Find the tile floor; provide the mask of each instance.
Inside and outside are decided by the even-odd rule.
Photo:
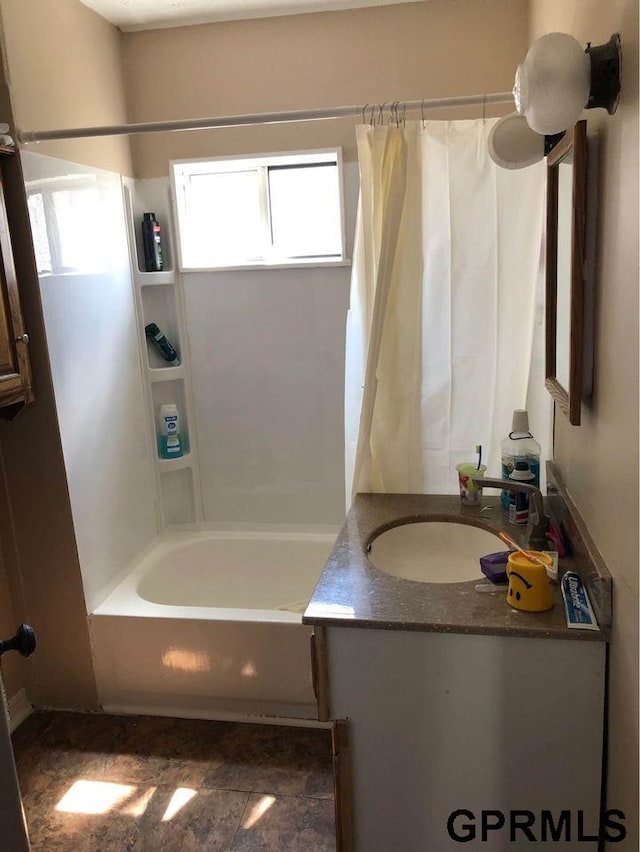
[[[13,734],[14,751],[33,852],[159,852],[188,852],[273,850],[277,852],[322,852],[335,849],[330,737],[329,731],[205,721],[58,712],[35,712]]]

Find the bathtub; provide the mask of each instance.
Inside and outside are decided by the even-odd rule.
[[[106,712],[155,714],[217,719],[240,719],[266,717],[294,720],[317,720],[317,708],[312,686],[309,644],[311,629],[301,624],[301,615],[327,559],[338,530],[316,532],[228,531],[172,531],[164,534],[141,556],[89,618],[99,699]]]

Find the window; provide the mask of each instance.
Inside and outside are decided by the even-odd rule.
[[[95,178],[90,175],[81,174],[49,179],[27,183],[27,196],[38,275],[80,273],[102,273],[106,271],[105,240],[104,229],[98,226],[104,218],[105,202]]]
[[[341,155],[339,149],[293,154],[172,162],[173,185],[177,216],[181,269],[186,270],[239,266],[288,265],[344,261],[341,178]]]

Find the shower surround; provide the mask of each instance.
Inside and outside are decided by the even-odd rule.
[[[343,516],[342,417],[344,325],[348,301],[349,268],[213,271],[181,276],[177,268],[167,179],[137,181],[70,162],[23,152],[54,387],[93,650],[93,658],[100,703],[109,710],[213,718],[283,717],[293,724],[312,724],[318,715],[312,684],[308,629],[301,624],[301,613],[320,574]],[[157,458],[154,420],[160,403],[177,402],[184,419],[189,449],[184,458],[167,461]],[[136,224],[146,210],[154,211],[163,225],[167,268],[159,273],[142,273],[136,246]],[[147,352],[143,326],[152,320],[164,327],[181,349],[181,366],[169,368]],[[346,210],[353,221],[358,169],[351,163]]]

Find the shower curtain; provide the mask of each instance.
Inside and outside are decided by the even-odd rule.
[[[434,493],[454,493],[457,489],[456,463],[474,460],[474,446],[481,443],[490,474],[500,473],[499,442],[510,430],[513,409],[530,406],[538,440],[548,445],[551,405],[539,388],[544,382],[540,369],[541,295],[541,266],[546,163],[513,172],[497,168],[487,154],[487,137],[495,120],[410,122],[403,126],[357,126],[360,187],[347,331],[345,383],[346,506],[358,491]]]

